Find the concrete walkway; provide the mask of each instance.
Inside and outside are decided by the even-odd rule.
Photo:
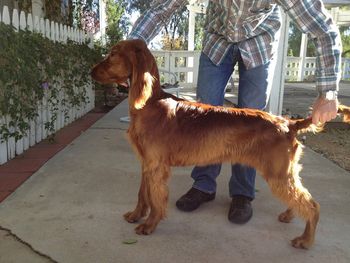
[[[125,137],[127,124],[119,122],[119,117],[127,115],[127,104],[125,100],[50,160],[0,205],[0,262],[51,262],[94,263],[98,262],[135,263],[174,262],[178,263],[199,262],[313,262],[317,263],[342,262],[350,262],[350,174],[328,160],[308,149],[302,159],[304,169],[301,175],[305,184],[321,206],[321,216],[314,247],[308,251],[295,249],[289,245],[289,240],[302,233],[305,224],[298,218],[289,224],[284,224],[277,221],[277,215],[286,208],[273,197],[264,181],[259,177],[256,184],[257,194],[254,203],[254,216],[248,224],[241,226],[232,224],[226,219],[230,201],[228,194],[229,166],[225,164],[217,181],[218,185],[216,200],[203,206],[192,213],[179,212],[174,205],[177,198],[187,191],[192,182],[190,175],[191,167],[173,169],[173,175],[170,181],[170,192],[168,218],[160,223],[156,231],[151,236],[139,236],[134,233],[135,224],[130,224],[123,220],[122,215],[135,207],[140,179],[140,166]],[[130,239],[137,241],[133,244],[123,244]]]

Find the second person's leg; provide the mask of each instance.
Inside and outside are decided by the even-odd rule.
[[[238,103],[238,107],[243,108],[250,108],[264,110],[266,107],[269,97],[272,83],[272,79],[275,66],[275,61],[273,60],[266,64],[252,69],[246,69],[246,68],[241,59],[239,61],[239,82]],[[239,224],[247,223],[252,216],[252,211],[251,202],[255,197],[255,180],[256,172],[254,168],[235,163],[232,167],[232,175],[229,184],[229,190],[232,200],[228,217],[231,222]]]
[[[197,89],[197,100],[200,102],[215,105],[223,105],[224,99],[225,88],[229,79],[232,74],[235,62],[235,54],[234,50],[238,50],[234,45],[229,51],[223,61],[220,65],[215,65],[206,55],[202,53],[200,58]],[[203,166],[195,166],[190,176],[194,179],[193,187],[176,202],[176,206],[183,211],[192,211],[196,209],[204,202],[212,200],[215,198],[216,188],[216,178],[219,174],[221,169],[221,164],[213,164],[215,165]]]

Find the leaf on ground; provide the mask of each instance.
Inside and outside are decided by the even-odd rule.
[[[135,239],[125,239],[125,241],[124,239],[122,243],[125,244],[129,244],[127,245],[132,244],[138,243],[137,242],[137,240]]]

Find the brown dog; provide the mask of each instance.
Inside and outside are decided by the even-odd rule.
[[[168,197],[167,181],[170,176],[170,166],[205,165],[224,162],[239,163],[251,166],[257,169],[270,186],[272,192],[288,206],[287,210],[278,217],[281,222],[289,222],[296,215],[301,216],[306,222],[305,233],[291,241],[293,246],[299,248],[309,248],[314,242],[315,231],[319,216],[319,204],[313,200],[307,189],[303,187],[299,177],[301,167],[298,163],[302,150],[302,146],[296,138],[298,131],[313,130],[311,118],[296,120],[290,120],[257,110],[218,107],[185,101],[164,92],[160,86],[158,69],[154,58],[143,41],[139,40],[126,40],[121,42],[114,46],[107,58],[92,69],[92,77],[97,81],[103,83],[109,83],[113,82],[121,84],[131,81],[129,92],[129,112],[131,120],[128,133],[131,142],[142,163],[142,179],[136,209],[123,215],[128,222],[136,222],[148,214],[145,222],[136,227],[136,234],[149,234],[153,232],[160,220],[166,216],[166,209]],[[344,106],[340,106],[340,112],[346,114],[348,122],[350,119],[350,109]]]

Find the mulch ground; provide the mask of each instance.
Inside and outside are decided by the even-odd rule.
[[[325,130],[320,133],[316,134],[306,134],[306,139],[303,143],[318,153],[322,154],[323,156],[332,161],[344,169],[350,172],[350,125],[341,123],[330,123],[326,125]]]

